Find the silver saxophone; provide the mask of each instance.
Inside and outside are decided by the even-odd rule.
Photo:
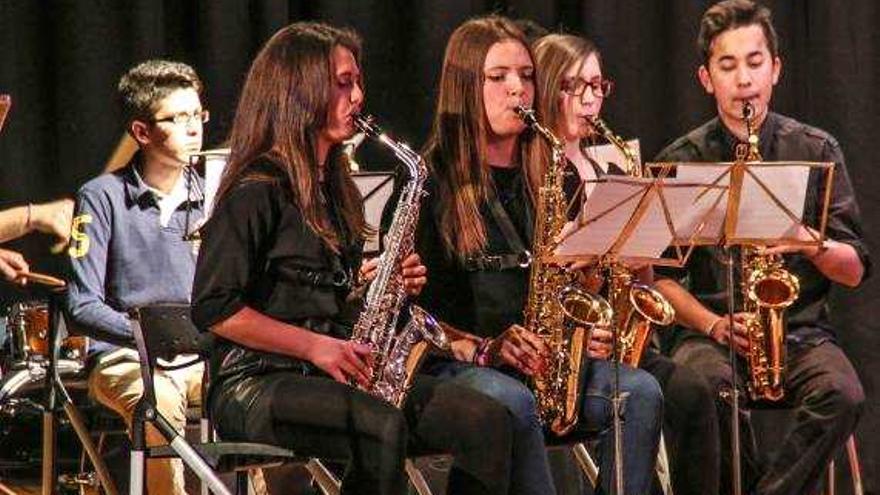
[[[421,156],[405,144],[391,139],[374,122],[372,116],[356,115],[354,123],[364,134],[390,148],[398,159],[406,166],[409,176],[396,206],[390,228],[385,238],[385,248],[380,257],[377,273],[366,294],[365,307],[353,329],[352,340],[371,346],[374,361],[369,384],[361,389],[398,407],[402,405],[413,377],[431,345],[444,350],[449,348],[448,340],[437,321],[420,307],[409,303],[400,266],[402,261],[413,251],[415,232],[418,221],[421,199],[425,195],[424,184],[427,177],[427,169]],[[404,323],[398,319],[405,312],[409,319]]]

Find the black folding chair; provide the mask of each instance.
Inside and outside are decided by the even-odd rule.
[[[316,459],[306,459],[285,448],[267,444],[243,442],[204,441],[193,444],[187,442],[157,410],[153,378],[154,369],[179,369],[204,360],[209,349],[210,334],[201,334],[190,321],[190,305],[176,304],[158,304],[139,308],[133,312],[132,327],[140,358],[144,392],[135,409],[132,424],[132,440],[130,490],[131,495],[143,495],[145,487],[145,461],[149,458],[179,457],[199,478],[207,489],[216,494],[228,495],[232,493],[219,477],[218,473],[234,472],[236,476],[236,494],[248,494],[248,470],[293,462],[303,463],[325,495],[339,494],[339,481]],[[167,446],[148,448],[146,444],[146,427],[150,423],[169,441]],[[171,362],[177,355],[194,355],[190,361],[172,366],[161,364],[159,360]]]

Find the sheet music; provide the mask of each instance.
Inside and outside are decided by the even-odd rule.
[[[229,149],[219,149],[203,152],[205,167],[204,198],[204,218],[206,219],[210,217],[212,213],[216,196],[225,167],[228,159]]]
[[[659,257],[672,240],[672,234],[668,228],[661,204],[656,193],[649,191],[650,179],[639,179],[624,177],[609,177],[596,182],[594,190],[587,200],[582,213],[580,227],[564,239],[553,253],[560,256],[599,256],[607,253],[613,248],[623,229],[630,221],[643,197],[650,202],[638,226],[620,247],[617,253],[618,257]]]
[[[627,160],[617,147],[611,144],[591,145],[585,149],[585,153],[588,157],[596,162],[603,171],[607,173],[609,168],[609,164],[612,163],[625,172],[629,173]],[[638,139],[632,139],[625,142],[632,151],[634,155],[636,164],[641,165],[640,144]],[[576,166],[581,177],[585,180],[593,178],[593,174],[586,171],[587,163],[581,163]]]
[[[795,237],[803,215],[807,187],[811,166],[806,163],[773,162],[757,165],[750,165],[744,177],[734,237],[742,239],[782,239]],[[730,164],[716,166],[684,163],[678,166],[677,179],[687,182],[715,182],[723,187],[729,185]],[[704,194],[694,202],[695,209],[700,209],[719,199],[718,206],[708,217],[700,238],[719,237],[722,232],[727,206],[726,190],[718,189]],[[688,214],[686,208],[683,215],[677,216],[676,238],[688,238],[701,221]],[[795,218],[791,218],[780,205],[787,207]],[[780,204],[773,200],[774,195]]]

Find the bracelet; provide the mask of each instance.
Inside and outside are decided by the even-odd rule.
[[[829,239],[825,239],[817,248],[816,252],[810,255],[807,255],[806,258],[810,260],[814,260],[823,254],[830,249],[829,243]]]
[[[488,338],[484,338],[477,347],[475,351],[471,362],[477,366],[483,367],[488,366],[489,362],[489,354],[488,350],[492,340]]]
[[[715,319],[705,328],[704,333],[711,338],[714,338],[713,333],[714,328],[716,327],[718,323],[725,319],[726,318],[722,316]]]

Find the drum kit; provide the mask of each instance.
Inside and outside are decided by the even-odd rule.
[[[90,342],[87,337],[67,334],[61,314],[60,303],[65,284],[63,280],[39,274],[28,274],[29,280],[49,288],[47,299],[18,302],[9,307],[6,316],[0,316],[0,440],[0,471],[10,471],[21,468],[41,467],[42,493],[47,495],[57,493],[59,476],[58,463],[67,465],[76,460],[58,455],[61,449],[68,455],[77,442],[70,441],[77,437],[84,453],[95,467],[96,475],[90,476],[88,485],[95,487],[100,483],[106,493],[115,493],[109,473],[91,438],[91,434],[81,413],[74,404],[69,389],[86,400],[86,359]],[[14,493],[9,488],[0,483],[0,493]],[[60,478],[78,480],[82,477],[78,475]],[[88,488],[83,486],[78,491],[85,494]],[[35,444],[39,437],[41,432],[42,442]],[[59,449],[59,434],[63,440]]]

